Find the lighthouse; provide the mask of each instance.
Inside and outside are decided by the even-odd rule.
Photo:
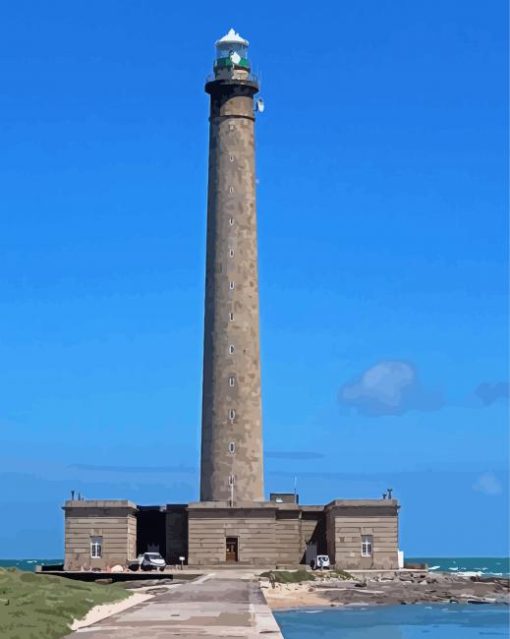
[[[232,506],[241,502],[255,502],[264,500],[260,357],[259,350],[259,303],[257,249],[257,223],[255,177],[255,109],[254,98],[260,87],[251,70],[248,55],[248,42],[232,29],[216,43],[216,54],[212,76],[204,87],[210,97],[206,268],[202,404],[201,476],[200,495],[201,502],[226,501]]]
[[[399,503],[394,499],[336,499],[324,505],[301,505],[296,492],[269,492],[269,499],[264,500],[259,333],[259,309],[254,141],[255,113],[262,110],[261,99],[253,100],[260,88],[248,61],[248,42],[233,30],[217,41],[213,74],[204,87],[210,98],[210,119],[204,341],[200,502],[145,506],[123,499],[72,499],[65,501],[65,570],[82,571],[104,570],[113,565],[128,565],[143,552],[158,550],[170,565],[185,562],[190,566],[204,567],[240,564],[247,566],[294,566],[316,560],[318,555],[329,555],[332,564],[354,570],[397,570],[400,566],[398,526]]]

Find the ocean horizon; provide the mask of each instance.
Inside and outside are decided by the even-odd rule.
[[[449,557],[425,556],[423,557],[410,557],[406,558],[406,563],[420,563],[427,564],[430,571],[434,571],[449,572],[457,574],[481,575],[501,577],[510,577],[510,557]],[[13,567],[25,571],[35,571],[35,566],[40,565],[59,564],[63,563],[63,558],[19,558],[17,559],[0,559],[0,567]]]

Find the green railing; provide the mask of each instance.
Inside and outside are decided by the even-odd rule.
[[[239,62],[235,64],[232,61],[230,57],[220,58],[215,61],[214,68],[235,68],[237,67],[249,70],[250,66],[249,61],[245,58],[241,58]]]

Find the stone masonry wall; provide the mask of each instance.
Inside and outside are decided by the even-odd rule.
[[[188,541],[189,564],[194,565],[205,565],[224,564],[226,560],[226,537],[237,537],[239,541],[239,564],[264,565],[275,563],[275,535],[274,510],[227,509],[195,512],[190,508],[188,523],[189,536]]]
[[[201,501],[225,501],[233,497],[235,501],[263,501],[263,474],[259,338],[259,310],[255,181],[253,96],[258,89],[256,83],[240,79],[232,82],[214,81],[207,84],[206,89],[211,95],[208,196],[206,278],[202,416]]]
[[[126,565],[127,561],[136,557],[136,518],[134,514],[135,508],[127,502],[94,502],[88,507],[86,502],[66,502],[65,511],[65,560],[64,564],[66,570],[77,570],[106,569],[116,564]],[[98,558],[91,558],[91,537],[102,537],[102,556]]]
[[[339,569],[398,569],[398,508],[395,504],[386,506],[379,501],[377,507],[344,507],[327,509],[327,529],[328,553]],[[362,535],[371,535],[373,539],[372,556],[368,557],[362,557]]]

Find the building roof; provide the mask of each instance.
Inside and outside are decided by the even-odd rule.
[[[216,41],[215,46],[226,44],[235,44],[247,46],[250,45],[248,41],[240,36],[232,27],[226,35]]]

